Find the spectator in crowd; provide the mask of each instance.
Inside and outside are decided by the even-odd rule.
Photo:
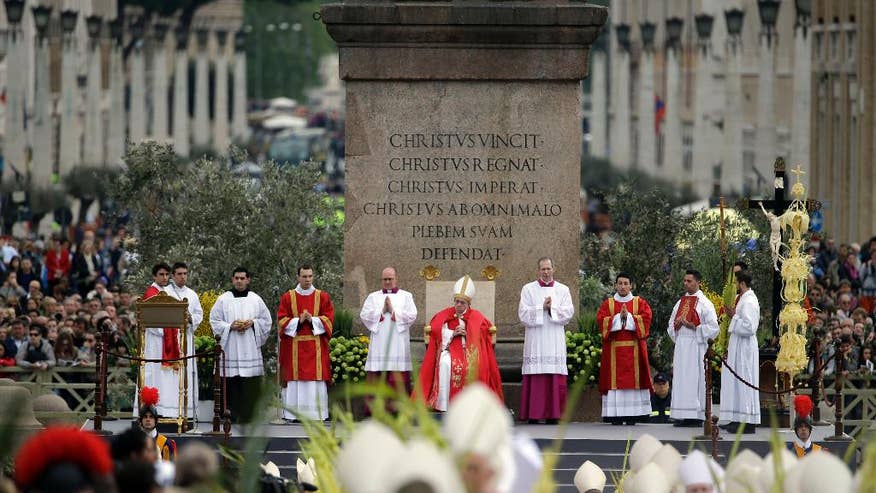
[[[6,351],[6,346],[1,344],[0,345],[0,367],[8,367],[15,366],[15,360],[13,356],[9,355]]]
[[[8,271],[6,277],[0,289],[0,296],[6,298],[8,304],[10,302],[10,298],[21,298],[26,296],[26,291],[19,284],[17,280],[17,273],[14,271]]]
[[[72,332],[68,330],[63,330],[60,333],[54,346],[54,350],[57,366],[64,367],[73,366],[76,362],[78,354],[78,349],[74,345]]]
[[[864,374],[868,374],[873,373],[874,369],[874,364],[872,360],[872,347],[868,345],[863,347],[861,351],[861,357],[859,361],[859,372]]]
[[[34,269],[33,260],[29,257],[24,257],[21,261],[20,267],[17,273],[18,281],[23,285],[30,285],[30,281],[37,281],[38,284],[40,275],[38,271]]]
[[[861,286],[860,306],[869,314],[876,312],[876,245],[873,245],[867,261],[862,264],[859,272]]]
[[[27,326],[29,325],[29,321],[25,318],[18,318],[12,321],[9,335],[6,339],[6,353],[10,355],[17,355],[19,349],[27,344]]]
[[[54,351],[52,347],[45,338],[45,327],[34,325],[29,326],[29,338],[28,342],[20,347],[16,356],[16,365],[25,368],[32,368],[44,370],[55,366],[56,362]]]
[[[82,242],[81,247],[73,258],[71,276],[76,290],[83,297],[94,288],[96,280],[103,274],[102,263],[100,256],[95,253],[93,243],[90,241],[86,240]]]

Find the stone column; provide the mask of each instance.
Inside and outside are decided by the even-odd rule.
[[[50,64],[48,39],[43,35],[38,35],[37,39],[35,57],[35,86],[33,124],[33,157],[31,165],[31,184],[35,189],[46,188],[51,185],[54,166],[53,146],[54,142],[54,127],[52,117],[52,108],[53,104],[50,87]]]
[[[114,33],[111,40],[111,47],[109,57],[110,110],[108,114],[107,145],[107,155],[106,160],[109,165],[118,165],[125,153],[127,122],[126,113],[124,109],[124,99],[125,83],[122,41],[119,36],[121,32],[121,20],[113,20],[111,24],[111,29]]]
[[[666,52],[666,80],[665,117],[663,126],[664,136],[664,154],[663,163],[664,167],[663,174],[674,181],[684,180],[682,141],[682,133],[681,110],[683,104],[682,99],[681,68],[679,62],[679,55],[681,51],[680,44],[677,40],[670,43]]]
[[[168,29],[167,24],[159,23],[154,25],[154,48],[152,58],[152,129],[151,136],[153,140],[162,143],[167,142],[169,138],[168,127],[168,84],[166,40]]]
[[[774,66],[775,48],[775,34],[762,33],[760,37],[758,81],[757,112],[757,129],[755,133],[755,167],[757,174],[757,179],[753,181],[760,184],[761,188],[768,189],[772,188],[774,175],[774,162],[779,153],[777,146],[777,131],[775,119],[775,70]]]
[[[725,72],[725,94],[726,102],[723,114],[723,136],[721,190],[723,194],[742,194],[744,190],[745,178],[742,155],[742,114],[741,109],[743,105],[740,60],[743,55],[741,34],[730,33],[727,38],[726,47]],[[743,15],[742,10],[737,10],[739,16]],[[728,19],[734,14],[727,12]]]
[[[7,34],[6,83],[5,131],[3,145],[3,181],[8,182],[15,179],[16,171],[20,174],[20,181],[25,182],[27,169],[27,138],[25,126],[25,111],[27,75],[28,71],[23,68],[31,65],[25,62],[23,36],[20,23],[9,25]]]
[[[622,170],[630,170],[632,163],[631,143],[630,78],[630,58],[628,41],[618,41],[618,49],[614,52],[616,61],[614,63],[616,72],[616,78],[612,83],[612,103],[614,110],[611,126],[610,143],[610,156],[612,164]],[[621,24],[615,27],[616,36],[625,29],[628,37],[629,33],[629,26]]]
[[[638,113],[638,161],[637,166],[639,170],[649,175],[655,175],[657,168],[657,160],[655,124],[654,54],[653,49],[654,23],[644,22],[641,26],[643,41],[643,46],[640,55]]]
[[[193,144],[198,147],[204,148],[210,145],[210,129],[208,99],[209,95],[208,82],[209,75],[208,71],[207,44],[209,33],[207,29],[202,28],[197,30],[197,46],[195,82],[195,98]]]
[[[129,120],[129,141],[133,144],[138,144],[147,138],[147,118],[145,86],[145,64],[143,48],[143,39],[138,39],[134,47],[128,55],[130,74],[130,97]]]
[[[791,152],[791,167],[801,166],[807,173],[799,177],[801,183],[809,190],[810,171],[810,125],[812,96],[811,91],[812,75],[811,71],[812,63],[812,55],[811,38],[808,34],[808,19],[802,19],[795,29],[794,44],[793,111],[792,117]]]
[[[498,326],[499,365],[520,368],[520,348],[503,343],[522,337],[517,311],[520,286],[531,280],[538,255],[553,256],[560,280],[577,278],[581,139],[579,108],[579,81],[587,76],[589,49],[607,15],[607,9],[578,2],[554,4],[477,1],[422,5],[405,1],[324,3],[320,16],[340,50],[340,76],[346,83],[347,191],[344,252],[345,298],[352,307],[379,283],[376,274],[389,263],[398,266],[403,283],[420,303],[419,327],[426,323],[436,307],[447,306],[454,281],[469,273],[479,289],[473,303]],[[437,179],[448,186],[421,188],[417,183],[434,183]],[[433,164],[414,167],[401,164],[426,161]],[[569,283],[576,300],[575,283]]]
[[[173,140],[175,153],[180,156],[188,157],[190,153],[190,123],[188,105],[188,45],[189,31],[180,25],[176,31],[176,54],[174,74]]]
[[[245,39],[245,35],[242,31],[235,34],[235,48],[233,65],[234,83],[232,105],[232,116],[231,129],[232,139],[237,142],[242,142],[246,140],[248,136],[248,129],[246,116],[247,108],[247,89]]]
[[[214,119],[213,124],[213,148],[221,155],[225,155],[228,150],[229,141],[228,110],[228,66],[226,54],[226,49],[227,31],[221,30],[216,30],[217,52],[215,63]]]
[[[608,157],[608,135],[607,131],[608,121],[607,64],[607,57],[605,51],[600,49],[593,49],[592,54],[591,77],[591,109],[590,132],[591,136],[590,151],[592,156],[604,159]]]
[[[100,41],[100,30],[88,38],[88,65],[85,115],[85,130],[83,156],[83,163],[90,166],[104,165],[104,150],[105,138],[103,134],[102,105],[102,89]]]
[[[717,89],[712,82],[711,43],[711,28],[708,33],[704,32],[699,33],[700,35],[707,34],[699,38],[697,52],[694,97],[693,147],[692,156],[693,162],[692,177],[692,190],[701,198],[707,198],[711,195],[713,183],[713,168],[716,164],[712,159],[712,150],[718,144],[709,139],[712,122],[708,113],[710,106],[709,102]],[[711,17],[706,14],[701,15]]]
[[[75,31],[63,33],[62,69],[61,82],[60,141],[58,156],[58,173],[62,179],[73,169],[81,164],[81,145],[82,131],[79,113],[79,95],[77,75],[79,60]]]

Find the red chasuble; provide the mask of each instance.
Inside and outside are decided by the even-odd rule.
[[[281,297],[277,315],[280,335],[279,360],[281,385],[285,388],[287,381],[324,381],[331,382],[332,378],[329,355],[329,340],[332,334],[334,309],[328,293],[317,289],[312,294],[305,296],[291,290],[285,293]],[[313,335],[313,327],[310,321],[300,322],[295,337],[286,336],[284,329],[291,320],[300,316],[305,310],[322,321],[326,333]]]
[[[635,295],[630,301],[624,302],[617,301],[612,297],[604,301],[597,312],[597,322],[603,338],[599,383],[599,392],[604,395],[610,390],[620,390],[627,389],[638,390],[647,389],[653,392],[646,342],[649,332],[652,316],[650,305],[643,299]],[[632,316],[636,331],[624,330],[610,332],[613,317],[620,312],[623,305]]]
[[[179,329],[175,328],[163,328],[162,359],[174,359],[181,357],[179,342]],[[156,286],[150,285],[142,296],[142,300],[147,300],[161,292]],[[168,367],[178,365],[180,362],[161,362],[162,366]]]
[[[466,328],[465,347],[463,347],[462,338],[454,337],[448,347],[451,357],[451,375],[449,400],[451,401],[467,382],[470,364],[475,364],[477,368],[475,378],[486,385],[504,402],[501,380],[495,357],[490,329],[494,325],[480,312],[470,308],[463,316]],[[442,327],[446,323],[450,329],[456,328],[459,324],[454,307],[449,307],[437,313],[430,322],[430,338],[419,376],[419,384],[420,390],[428,405],[434,409],[438,396],[439,372],[438,368],[442,346]]]

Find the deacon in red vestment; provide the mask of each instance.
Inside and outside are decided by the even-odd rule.
[[[599,389],[602,396],[602,415],[605,421],[618,425],[625,423],[634,425],[637,420],[645,420],[651,413],[650,397],[653,392],[646,341],[650,331],[652,313],[647,301],[640,297],[631,295],[632,279],[628,274],[620,273],[616,276],[616,293],[602,303],[597,314],[597,323],[603,337],[603,347],[601,359]]]
[[[140,387],[153,387],[158,389],[160,398],[156,404],[157,411],[161,416],[176,417],[179,413],[179,376],[178,369],[183,366],[180,362],[165,362],[161,363],[144,363],[143,380]],[[142,355],[146,359],[175,359],[181,357],[181,349],[179,337],[179,328],[162,328],[146,327]],[[145,301],[163,292],[166,288],[169,281],[171,268],[168,264],[161,262],[152,268],[153,282],[145,291],[139,301]]]
[[[309,264],[302,264],[298,271],[298,284],[295,289],[284,293],[281,297],[277,315],[280,332],[279,359],[281,384],[285,406],[284,418],[295,420],[302,418],[324,420],[328,418],[328,404],[327,385],[332,379],[329,352],[329,340],[332,334],[334,310],[329,294],[313,287],[313,269]]]
[[[495,357],[492,338],[496,327],[480,312],[469,307],[475,291],[473,282],[467,274],[455,284],[454,291],[454,306],[442,310],[435,315],[425,329],[428,345],[419,376],[419,392],[430,408],[439,411],[446,411],[451,400],[470,380],[479,380],[488,386],[500,399],[504,400],[499,372]]]

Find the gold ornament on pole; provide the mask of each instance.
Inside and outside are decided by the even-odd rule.
[[[802,304],[806,294],[806,281],[811,269],[808,255],[805,251],[804,234],[808,231],[809,219],[805,201],[805,188],[800,182],[800,175],[804,173],[799,165],[791,172],[796,174],[796,182],[791,189],[793,201],[787,211],[778,218],[783,233],[789,232],[788,240],[784,245],[786,249],[781,259],[782,297],[784,304],[779,316],[780,329],[782,333],[780,339],[780,349],[776,363],[777,370],[788,374],[792,377],[803,369],[807,364],[805,331],[808,315]]]

